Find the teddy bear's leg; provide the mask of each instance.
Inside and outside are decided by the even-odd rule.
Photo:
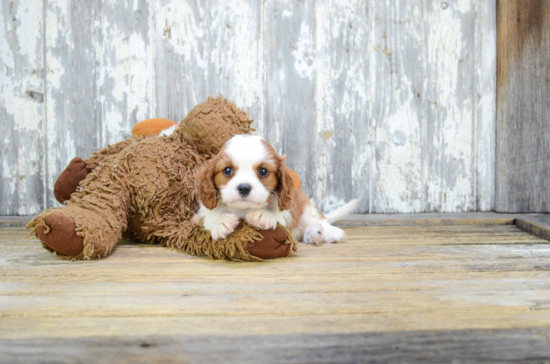
[[[56,252],[60,255],[70,257],[74,259],[88,259],[108,256],[122,235],[122,231],[126,228],[126,222],[120,220],[116,212],[106,208],[102,211],[91,208],[86,208],[73,204],[63,207],[46,210],[33,219],[26,227],[32,230],[48,250]]]
[[[65,202],[65,206],[44,211],[37,216],[27,225],[41,240],[48,249],[76,259],[87,259],[101,257],[108,255],[121,237],[123,231],[127,228],[131,186],[128,181],[128,167],[123,155],[119,160],[106,163],[95,169],[80,183],[78,191],[72,194],[70,200]]]

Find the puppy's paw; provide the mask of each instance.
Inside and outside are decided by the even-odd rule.
[[[337,227],[330,225],[326,225],[328,226],[324,226],[323,237],[324,235],[324,242],[328,244],[334,243],[338,243],[344,239],[345,237],[345,231]]]
[[[312,225],[305,229],[303,239],[303,243],[310,244],[318,244],[323,242],[323,226],[320,224],[314,224],[316,225]]]
[[[192,217],[191,222],[194,223],[194,224],[202,227],[203,225],[204,218],[200,216],[197,214],[196,214]]]
[[[325,243],[329,244],[334,243],[338,243],[345,238],[345,233],[342,229],[332,226],[326,222],[324,223],[320,223],[309,226],[304,232],[303,243],[310,244],[316,244]]]
[[[251,225],[263,230],[271,230],[277,228],[277,221],[274,215],[268,211],[258,210],[254,210],[249,212],[245,216],[245,221]]]
[[[234,214],[225,214],[218,222],[209,229],[211,233],[212,238],[215,240],[226,238],[228,236],[234,231],[239,224],[240,221],[238,216]]]

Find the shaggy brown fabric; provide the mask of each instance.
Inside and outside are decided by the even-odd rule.
[[[75,192],[80,182],[91,172],[92,168],[88,167],[86,163],[80,158],[76,156],[69,164],[57,179],[54,188],[54,196],[58,202],[62,203],[70,199],[71,194]]]
[[[226,141],[234,134],[250,133],[250,120],[249,115],[221,97],[211,99],[193,108],[171,136],[130,139],[108,147],[93,154],[85,163],[88,168],[92,169],[63,207],[45,210],[26,226],[34,233],[42,225],[44,236],[49,232],[48,216],[53,214],[63,216],[73,221],[77,235],[83,239],[83,250],[78,256],[70,256],[75,259],[86,259],[108,256],[125,231],[133,238],[146,242],[182,249],[191,254],[206,255],[212,258],[253,261],[262,258],[247,251],[248,243],[261,240],[263,236],[255,229],[243,223],[229,238],[215,241],[211,238],[209,233],[194,225],[190,220],[198,206],[199,198],[196,186],[196,174],[205,162],[218,152]],[[255,251],[266,258],[280,256],[287,248],[272,244]],[[290,245],[287,256],[296,243],[289,233],[282,245]],[[265,242],[273,242],[272,237]]]

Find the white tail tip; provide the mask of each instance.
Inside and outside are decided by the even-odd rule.
[[[327,221],[331,224],[348,216],[354,213],[359,207],[360,203],[360,199],[354,199],[344,205],[329,213],[325,215]]]

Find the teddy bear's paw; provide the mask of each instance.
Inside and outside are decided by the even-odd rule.
[[[210,226],[209,230],[210,230],[212,238],[215,240],[223,239],[230,235],[236,228],[239,224],[240,220],[238,216],[234,214],[224,214],[220,219]]]
[[[251,225],[263,230],[274,230],[277,226],[277,221],[275,217],[271,212],[260,210],[254,210],[249,212],[245,216],[245,221]]]
[[[46,235],[44,226],[38,226],[36,233],[40,240],[51,249],[62,255],[73,257],[81,254],[84,248],[83,243],[83,237],[76,235],[76,228],[74,223],[70,218],[63,215],[54,214],[45,217],[45,223],[50,227],[50,231]]]
[[[54,188],[54,195],[58,202],[62,203],[70,199],[72,193],[76,191],[80,182],[92,171],[80,157],[75,157],[69,164],[57,179]]]
[[[291,245],[286,244],[284,243],[287,238],[287,232],[282,227],[278,226],[275,230],[260,230],[259,233],[263,236],[260,240],[248,243],[247,245],[247,249],[250,254],[263,259],[270,259],[274,258],[285,257],[289,255],[291,250]]]

